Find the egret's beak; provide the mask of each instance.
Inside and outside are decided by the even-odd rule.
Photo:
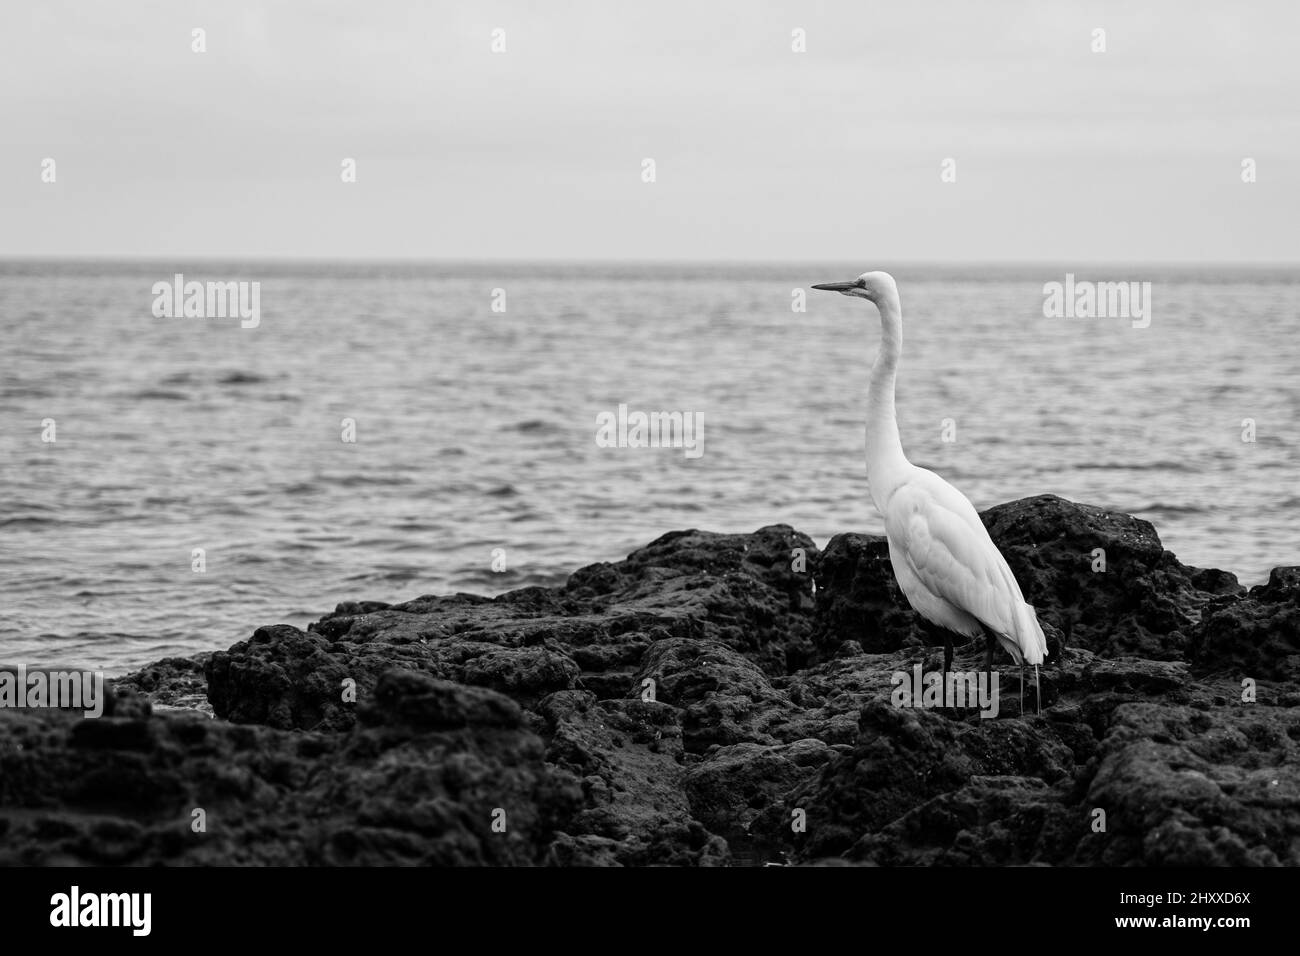
[[[855,288],[857,284],[856,280],[851,281],[816,284],[810,288],[817,290],[830,291],[843,293],[851,289]]]

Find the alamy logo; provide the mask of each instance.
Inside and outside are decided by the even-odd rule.
[[[682,448],[686,459],[699,459],[703,453],[704,416],[702,412],[629,412],[627,404],[619,404],[617,413],[606,411],[597,414],[596,444],[603,448]]]
[[[185,281],[183,274],[178,273],[173,276],[172,282],[160,281],[153,285],[151,291],[155,297],[152,308],[153,315],[158,318],[241,318],[241,328],[256,328],[260,323],[260,282],[237,281],[213,282]]]
[[[922,665],[917,663],[911,673],[903,671],[894,672],[891,677],[891,703],[896,707],[933,708],[943,707],[950,708],[978,707],[982,718],[996,718],[999,712],[999,678],[997,673],[983,672],[932,672],[923,674]]]
[[[54,894],[51,898],[50,924],[55,927],[131,927],[135,936],[148,936],[151,931],[151,893],[81,893],[78,885],[72,885],[69,893]]]
[[[25,665],[19,664],[15,668],[0,670],[0,708],[47,708],[81,710],[86,718],[97,718],[102,715],[104,704],[104,674],[98,671],[34,670],[29,674]]]
[[[1152,313],[1152,283],[1131,281],[1109,282],[1076,281],[1073,273],[1067,273],[1064,283],[1054,281],[1043,284],[1044,299],[1043,316],[1049,318],[1131,318],[1133,328],[1146,328],[1150,325]]]

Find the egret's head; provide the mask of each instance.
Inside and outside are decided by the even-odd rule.
[[[845,282],[836,282],[813,285],[812,289],[837,292],[845,295],[863,298],[878,304],[885,298],[898,295],[895,281],[888,273],[880,271],[865,272],[855,279]]]

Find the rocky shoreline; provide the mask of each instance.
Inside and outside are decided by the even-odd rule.
[[[891,674],[940,668],[941,656],[896,588],[882,537],[841,533],[821,552],[807,536],[780,524],[748,534],[671,532],[622,560],[579,569],[562,588],[525,588],[496,597],[427,595],[399,605],[349,601],[304,630],[272,624],[223,652],[162,661],[116,681],[105,716],[91,721],[69,711],[0,709],[0,864],[725,865],[836,863],[895,865],[1297,865],[1300,849],[1300,567],[1275,568],[1267,584],[1246,591],[1229,572],[1182,566],[1146,521],[1042,495],[998,506],[981,515],[1048,630],[1051,659],[1042,674],[1044,713],[1018,714],[1019,676],[1004,658],[998,719],[963,710],[892,706]],[[978,670],[982,648],[958,648],[957,670]]]

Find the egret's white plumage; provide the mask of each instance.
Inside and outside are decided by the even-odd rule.
[[[929,622],[954,633],[977,638],[986,628],[1017,663],[1040,665],[1047,655],[1046,640],[1033,607],[1027,604],[1016,580],[967,497],[938,475],[909,463],[903,451],[898,430],[895,403],[895,384],[902,343],[902,315],[896,283],[887,272],[868,272],[852,281],[818,285],[813,287],[866,299],[876,304],[881,317],[882,343],[870,376],[866,417],[867,470],[870,495],[884,519],[893,571],[911,606]]]

